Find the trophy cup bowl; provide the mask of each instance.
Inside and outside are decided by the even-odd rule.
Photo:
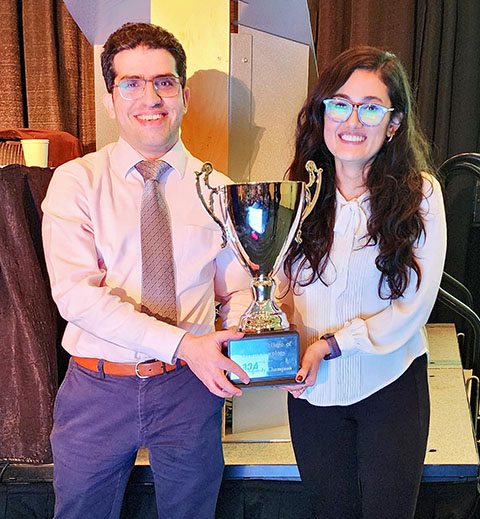
[[[252,278],[251,286],[253,298],[252,302],[240,319],[238,330],[246,334],[241,340],[228,341],[229,356],[239,364],[249,374],[251,381],[250,386],[260,385],[268,386],[292,383],[299,368],[299,348],[298,333],[291,328],[285,315],[274,301],[275,283],[273,277],[280,266],[293,239],[301,242],[301,224],[312,210],[320,192],[321,172],[311,160],[305,165],[310,177],[308,184],[298,181],[254,182],[231,184],[215,187],[210,186],[208,178],[213,169],[210,163],[203,164],[201,171],[196,173],[197,193],[206,210],[222,230],[223,246],[229,241],[234,254]],[[210,191],[209,202],[204,199],[200,181],[203,176],[205,185]],[[214,210],[214,196],[218,196],[222,219],[218,217]],[[231,382],[242,385],[232,373]],[[309,189],[315,184],[313,199]]]

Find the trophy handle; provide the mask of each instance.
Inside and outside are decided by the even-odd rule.
[[[313,160],[309,160],[305,165],[305,169],[309,172],[309,181],[305,187],[305,207],[302,213],[297,233],[294,240],[299,244],[302,242],[301,233],[301,228],[304,221],[313,209],[319,197],[322,179],[322,168],[318,168]],[[315,183],[315,190],[312,198],[310,189]]]
[[[221,229],[222,233],[222,242],[221,247],[225,249],[227,242],[227,237],[226,230],[224,225],[217,216],[214,211],[214,195],[219,193],[218,188],[212,187],[209,183],[209,176],[213,170],[213,165],[209,162],[205,162],[202,166],[200,172],[195,171],[197,193],[204,207],[208,213]],[[204,185],[210,190],[210,194],[208,204],[205,199],[202,192],[200,181],[201,175],[204,175]]]

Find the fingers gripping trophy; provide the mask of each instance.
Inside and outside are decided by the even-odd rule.
[[[200,172],[195,172],[197,193],[206,210],[222,230],[222,247],[226,246],[228,239],[237,258],[253,279],[251,285],[253,300],[240,319],[238,330],[246,333],[242,339],[229,341],[227,354],[246,371],[250,378],[250,386],[272,386],[293,383],[300,364],[299,334],[290,326],[284,313],[274,301],[275,282],[273,278],[284,258],[293,239],[301,243],[301,225],[312,210],[320,193],[322,170],[316,167],[314,161],[308,161],[305,166],[309,174],[309,182],[290,181],[241,183],[212,187],[209,182],[209,176],[213,169],[212,164],[208,162],[204,163]],[[214,196],[219,196],[221,215],[217,215],[214,210]],[[211,193],[207,201],[202,194],[201,180]],[[231,381],[238,386],[243,385],[235,375],[230,374]]]

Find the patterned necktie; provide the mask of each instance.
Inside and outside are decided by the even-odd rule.
[[[136,168],[144,178],[145,182],[141,205],[141,239],[142,261],[142,312],[149,314],[164,322],[177,325],[175,278],[172,241],[169,213],[164,200],[158,189],[158,180],[170,167],[167,163],[160,161],[151,161],[145,160],[136,164]]]

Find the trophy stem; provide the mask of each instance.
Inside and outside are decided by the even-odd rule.
[[[262,279],[254,279],[251,283],[251,289],[253,294],[254,300],[246,311],[241,317],[238,330],[247,333],[260,333],[274,331],[289,330],[289,324],[284,314],[274,301],[275,281],[269,277],[265,277]]]

